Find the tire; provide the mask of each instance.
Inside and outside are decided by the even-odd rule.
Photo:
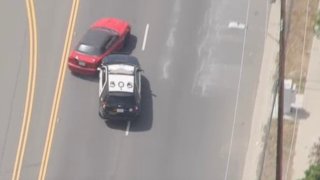
[[[98,111],[99,116],[103,119],[106,119],[106,114],[105,113],[101,108],[100,106],[99,108],[99,113]]]
[[[131,33],[131,31],[129,31],[126,36],[124,42],[124,43],[128,43],[130,39]]]

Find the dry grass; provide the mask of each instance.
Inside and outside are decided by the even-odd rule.
[[[301,74],[302,82],[301,86],[301,90],[303,93],[306,78],[308,70],[309,59],[310,55],[310,49],[312,45],[312,39],[314,35],[314,31],[313,30],[314,24],[316,17],[318,5],[319,0],[310,0],[309,5],[309,17],[306,22],[307,4],[308,0],[289,0],[289,8],[287,8],[288,20],[287,38],[286,51],[286,72],[285,74],[286,78],[291,78],[299,86],[300,72]],[[307,21],[306,35],[305,44],[305,48],[304,46],[305,26]],[[304,53],[302,52],[304,48]]]
[[[261,180],[274,180],[275,178],[276,166],[276,154],[277,132],[277,122],[276,120],[272,120],[271,124],[269,137],[267,139],[267,146],[265,154],[264,164],[263,166],[264,168],[262,172]],[[296,138],[296,134],[293,134],[294,130],[294,121],[288,121],[288,120],[284,122],[283,141],[283,172],[284,173],[286,172],[287,166],[288,157],[290,149],[291,141],[293,135],[294,137],[294,143]],[[290,165],[288,176],[288,180],[292,179],[291,178],[290,176],[292,171],[292,166]],[[293,144],[294,148],[295,144]],[[292,164],[291,161],[290,164]],[[292,157],[291,160],[292,162]]]
[[[310,0],[309,9],[309,16],[308,20],[306,21],[307,4],[308,0],[289,0],[289,7],[287,10],[288,20],[288,24],[286,44],[286,70],[285,74],[286,78],[290,78],[300,87],[301,93],[303,92],[308,71],[309,60],[310,56],[310,51],[312,44],[312,40],[314,36],[314,25],[316,17],[319,0]],[[275,180],[276,162],[277,123],[274,119],[271,124],[269,135],[267,138],[267,145],[262,174],[261,180]],[[283,142],[283,173],[285,173],[288,165],[289,165],[289,170],[287,179],[291,180],[292,164],[292,160],[294,156],[294,152],[292,152],[291,162],[287,164],[291,143],[292,136],[294,136],[294,142],[293,147],[295,147],[296,132],[294,132],[294,121],[284,121]],[[300,76],[301,72],[301,86],[299,86]],[[305,46],[304,48],[304,37],[306,33]],[[305,28],[306,22],[307,22],[307,28]]]

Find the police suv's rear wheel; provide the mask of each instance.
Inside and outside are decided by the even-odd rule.
[[[102,119],[106,119],[106,114],[102,108],[100,106],[99,109],[99,115]]]

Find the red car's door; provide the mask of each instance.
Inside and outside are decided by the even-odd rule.
[[[130,30],[129,26],[123,33],[119,35],[118,39],[111,45],[107,45],[105,53],[102,56],[102,58],[107,56],[115,51],[121,50],[123,48],[125,41],[126,37],[128,34]]]

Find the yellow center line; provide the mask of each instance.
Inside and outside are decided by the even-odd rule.
[[[52,143],[54,133],[56,125],[58,112],[60,103],[62,90],[64,82],[68,56],[70,52],[70,50],[76,19],[79,6],[79,0],[73,0],[69,22],[63,52],[61,60],[60,68],[55,91],[50,119],[48,127],[44,150],[43,154],[39,173],[38,178],[38,180],[45,180],[50,154]]]
[[[19,143],[18,146],[15,162],[12,176],[12,180],[16,180],[20,179],[20,174],[26,145],[31,117],[33,105],[35,85],[36,80],[37,60],[37,35],[36,22],[34,6],[33,0],[26,0],[27,15],[28,19],[29,31],[29,65],[28,82],[26,98],[24,113],[22,125],[20,133]]]

